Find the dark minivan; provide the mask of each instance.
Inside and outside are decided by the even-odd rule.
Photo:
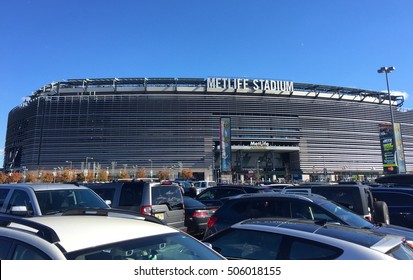
[[[168,225],[181,230],[186,231],[185,222],[185,215],[183,197],[179,185],[171,182],[158,183],[139,181],[134,181],[130,182],[98,183],[84,184],[89,187],[105,200],[110,202],[112,208],[124,209],[148,215],[152,215],[158,218]]]

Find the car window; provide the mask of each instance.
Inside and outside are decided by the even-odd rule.
[[[3,188],[1,189],[0,190],[0,208],[2,207],[4,203],[8,193],[9,193],[10,189],[8,188]]]
[[[397,206],[408,205],[413,207],[413,196],[405,193],[401,193],[383,192],[376,192],[372,195],[378,200],[385,201],[388,205],[389,206]]]
[[[15,248],[11,259],[14,260],[50,260],[50,257],[49,257],[45,254],[37,249],[27,244],[18,244]]]
[[[42,214],[45,215],[52,214],[64,211],[68,209],[89,207],[94,208],[109,208],[96,193],[89,189],[64,189],[62,190],[58,190],[36,191],[35,195],[36,195]]]
[[[202,201],[203,200],[207,200],[216,199],[218,198],[216,194],[217,193],[217,189],[210,189],[198,194],[200,195],[196,198]]]
[[[335,259],[343,253],[342,249],[321,243],[299,238],[292,237],[290,250],[287,259],[292,260],[328,260]]]
[[[33,214],[33,208],[32,203],[27,192],[26,192],[22,190],[14,190],[10,199],[9,203],[8,203],[6,212],[9,213],[10,213],[11,209],[11,207],[16,206],[26,206],[28,211],[29,216],[30,215]]]
[[[109,200],[113,202],[114,200],[115,190],[116,192],[115,188],[97,188],[93,190],[105,201]]]
[[[228,229],[208,239],[207,242],[211,243],[214,249],[221,254],[229,259],[242,259],[265,260],[273,260],[277,258],[283,237],[278,234],[259,231],[238,229]]]
[[[291,217],[289,209],[288,201],[281,201],[270,199],[268,200],[253,200],[235,201],[233,205],[231,206],[232,210],[236,212],[246,219],[249,218],[272,217]]]
[[[130,184],[124,184],[122,187],[119,202],[119,206],[139,206],[141,205],[142,197],[143,184],[138,185]]]
[[[168,205],[169,210],[183,209],[183,200],[181,192],[178,187],[174,186],[164,186],[160,185],[162,186],[155,186],[151,188],[152,198],[152,205],[161,205],[163,204]]]
[[[9,251],[13,243],[13,240],[8,238],[1,238],[0,236],[0,260],[5,260],[7,257],[9,253]]]
[[[215,195],[215,199],[219,199],[225,197],[233,196],[235,195],[242,194],[245,192],[239,189],[223,188],[221,189],[222,188],[218,189]]]
[[[198,260],[202,259],[221,260],[222,258],[212,250],[202,244],[194,239],[181,233],[175,233],[156,235],[138,239],[128,240],[87,249],[70,253],[65,256],[69,259],[86,260],[174,260]]]
[[[313,188],[312,191],[328,199],[336,202],[348,208],[353,210],[354,209],[355,203],[351,190],[322,190],[323,189],[318,190],[317,188]]]

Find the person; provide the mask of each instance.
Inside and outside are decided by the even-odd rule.
[[[188,196],[193,198],[195,197],[197,193],[196,194],[196,189],[194,183],[191,183],[191,187],[190,187],[188,192]]]

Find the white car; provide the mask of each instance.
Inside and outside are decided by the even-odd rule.
[[[61,213],[69,209],[84,208],[109,208],[108,203],[93,191],[87,187],[70,184],[23,183],[19,184],[0,184],[0,213],[29,217],[35,216],[50,215]]]
[[[0,214],[0,259],[7,260],[124,260],[219,260],[226,259],[206,245],[185,233],[163,224],[160,220],[150,216],[124,214],[118,210],[112,209],[101,209],[99,210],[73,210],[72,213],[67,212],[61,216],[44,216],[28,218],[17,217],[10,215]]]
[[[334,224],[319,224],[313,221],[295,219],[264,218],[260,219],[251,219],[236,224],[204,239],[203,241],[210,244],[214,249],[228,259],[277,260],[330,260],[334,259],[341,260],[393,260],[398,259],[413,260],[413,248],[406,242],[405,237],[372,232],[367,230]]]

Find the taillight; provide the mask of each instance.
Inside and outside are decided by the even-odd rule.
[[[210,214],[206,211],[202,210],[196,210],[193,214],[192,216],[195,217],[206,217]]]
[[[213,227],[215,223],[218,219],[217,217],[211,217],[208,219],[207,226],[208,228],[212,228]]]
[[[152,213],[152,207],[150,206],[142,206],[141,209],[141,214],[147,215],[151,215]]]

